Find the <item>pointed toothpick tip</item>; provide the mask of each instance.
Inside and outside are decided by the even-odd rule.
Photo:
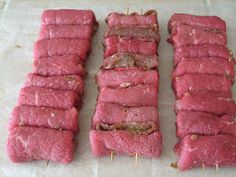
[[[138,163],[138,153],[135,153],[135,167],[137,167]]]
[[[114,150],[111,150],[111,156],[110,157],[111,161],[113,161],[114,155]]]
[[[141,7],[141,15],[143,15],[143,9]]]

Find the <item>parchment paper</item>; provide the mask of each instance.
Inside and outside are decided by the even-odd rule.
[[[150,1],[146,0],[139,1],[135,0],[117,1],[113,0],[81,1],[37,0],[14,0],[12,1],[0,1],[0,39],[1,43],[0,48],[0,133],[0,177],[8,177],[67,177],[149,177],[166,176],[170,177],[205,176],[220,176],[231,177],[235,176],[235,169],[231,168],[220,168],[218,172],[214,169],[196,169],[185,172],[181,172],[170,167],[170,163],[176,161],[176,157],[172,149],[177,140],[175,136],[175,116],[173,111],[174,97],[171,88],[170,74],[172,69],[172,60],[173,52],[172,47],[165,41],[168,37],[167,28],[167,23],[170,17],[174,12],[204,15],[217,15],[223,18],[227,22],[228,46],[236,53],[236,35],[235,31],[236,27],[236,1],[204,0],[193,1],[187,0],[176,1],[166,0],[165,1],[157,0]],[[90,9],[94,11],[99,22],[100,26],[93,40],[93,45],[92,52],[88,60],[87,65],[88,74],[86,78],[86,85],[85,94],[83,100],[84,104],[80,113],[80,125],[81,131],[78,137],[79,145],[75,153],[75,159],[71,164],[65,165],[49,162],[48,167],[45,161],[16,164],[10,162],[6,154],[5,146],[7,137],[7,124],[11,110],[16,105],[20,87],[21,87],[27,75],[32,69],[33,43],[37,39],[40,25],[40,17],[43,10],[48,8],[67,8]],[[101,44],[106,26],[104,20],[108,13],[112,11],[118,11],[125,12],[128,7],[130,12],[136,10],[140,12],[141,10],[156,9],[158,13],[161,37],[161,41],[159,46],[160,62],[160,76],[159,107],[161,130],[163,137],[163,151],[160,159],[147,159],[139,157],[137,167],[135,167],[135,157],[115,156],[113,162],[110,161],[110,157],[96,159],[91,154],[88,136],[91,120],[95,107],[95,102],[97,95],[97,89],[94,81],[94,77],[102,61],[103,48]],[[236,96],[236,87],[234,86],[233,91]]]

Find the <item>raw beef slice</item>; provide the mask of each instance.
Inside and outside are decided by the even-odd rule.
[[[215,167],[216,165],[221,166],[232,167],[236,167],[236,136],[227,135],[205,136],[193,135],[195,134],[191,135],[188,135],[183,138],[178,144],[177,143],[174,150],[179,157],[179,158],[177,162],[177,165],[180,170],[185,170],[196,167],[202,167],[202,164],[203,165],[211,167]]]
[[[28,126],[41,127],[66,130],[76,133],[79,131],[78,122],[78,113],[76,109],[72,108],[65,110],[43,107],[25,106],[21,105],[23,106],[17,106],[13,109],[9,123],[9,129],[12,129],[17,126]]]
[[[189,93],[185,94],[182,98],[177,100],[175,106],[176,113],[177,112],[181,110],[186,111],[198,111],[205,112],[220,116],[225,114],[236,115],[236,105],[234,101],[227,94],[207,92],[204,92],[200,93]]]
[[[51,89],[42,88],[34,87],[25,87],[20,90],[20,94],[18,100],[18,104],[22,105],[37,106],[42,106],[54,108],[63,109],[74,108],[72,107],[77,106],[80,100],[79,94],[73,91],[66,91]]]
[[[158,92],[156,87],[151,85],[136,85],[138,86],[134,86],[126,88],[116,88],[116,89],[104,87],[102,88],[98,97],[98,103],[112,103],[121,105],[126,106],[157,106],[157,100]]]
[[[208,29],[217,30],[221,31],[226,32],[226,23],[220,18],[216,16],[200,16],[188,14],[180,14],[174,13],[176,14],[173,14],[168,23],[168,27],[169,33],[172,32],[173,28],[174,30],[180,25],[185,25],[198,26],[203,27]]]
[[[70,131],[61,131],[52,129],[31,127],[23,126],[19,126],[9,131],[9,134],[7,142],[7,152],[10,159],[14,162],[25,162],[35,160],[50,160],[66,164],[71,162],[73,158],[74,150],[73,133]]]
[[[215,32],[204,29],[199,28],[195,28],[191,26],[182,25],[177,27],[176,32],[175,34],[171,34],[170,40],[169,38],[168,41],[176,48],[184,46],[193,45],[199,45],[212,44],[221,45],[225,47],[227,46],[227,38],[225,33],[223,33]]]
[[[158,65],[158,59],[157,55],[145,55],[139,54],[121,53],[116,53],[104,59],[103,63],[101,67],[103,69],[113,69],[120,70],[128,68],[138,68],[146,70],[155,69],[157,69]]]
[[[148,39],[152,40],[153,38],[158,44],[160,40],[160,36],[158,32],[158,28],[150,27],[144,27],[134,26],[128,27],[116,26],[114,27],[108,27],[108,28],[105,33],[104,37],[106,38],[107,37],[116,36],[120,37],[133,38],[144,39],[148,40]]]
[[[213,57],[201,57],[197,58],[183,58],[179,64],[177,66],[173,72],[172,77],[173,75],[173,79],[179,76],[186,74],[210,74],[226,76],[228,78],[233,82],[234,80],[235,71],[234,70],[234,63],[223,58]]]
[[[88,25],[42,25],[41,28],[39,36],[40,39],[44,39],[61,38],[75,38],[91,40],[93,33],[93,27]]]
[[[127,70],[120,71],[110,70],[100,70],[97,75],[97,84],[99,88],[106,87],[115,87],[113,88],[120,87],[127,87],[140,84],[148,85],[152,85],[158,87],[158,74],[156,70],[135,70],[129,69]]]
[[[105,58],[112,55],[116,53],[132,53],[139,54],[152,55],[156,55],[157,53],[157,45],[155,41],[146,41],[135,39],[130,39],[114,37],[107,37],[109,38],[105,38],[105,47],[104,58]]]
[[[24,84],[24,87],[39,87],[51,89],[66,90],[75,91],[79,93],[81,95],[83,94],[84,86],[84,82],[82,78],[78,75],[74,75],[58,76],[52,76],[46,77],[35,74],[30,73],[29,75],[28,73],[26,80]]]
[[[85,71],[78,56],[74,55],[64,55],[60,56],[55,56],[37,59],[34,60],[33,67],[33,73],[44,76],[52,76],[69,75],[74,74],[78,75],[83,76],[85,75]]]
[[[133,13],[128,15],[121,13],[115,13],[117,12],[110,13],[106,19],[106,21],[108,25],[108,27],[121,26],[125,27],[136,26],[158,26],[157,21],[157,13],[155,10],[152,10],[145,12],[144,15],[140,15],[137,13]]]
[[[91,130],[89,135],[90,139],[90,143],[92,148],[92,152],[94,156],[99,157],[103,156],[110,155],[112,150],[117,154],[122,154],[129,155],[131,156],[136,154],[147,157],[152,158],[157,158],[160,156],[162,148],[162,138],[160,133],[156,131],[150,134],[146,135],[138,135],[125,131],[101,131]]]
[[[84,10],[66,9],[58,9],[52,10],[54,9],[50,9],[44,11],[41,18],[41,23],[44,24],[48,24],[67,25],[89,25],[94,26],[92,25],[97,25],[96,19],[93,11],[89,10]]]
[[[90,51],[91,44],[90,40],[84,39],[75,39],[61,38],[57,39],[53,38],[55,39],[44,39],[36,41],[34,47],[34,58],[36,59],[45,57],[49,57],[57,55],[70,55],[75,54],[73,55],[78,55],[82,61],[86,61],[85,60],[88,55]]]
[[[232,84],[230,79],[229,79],[225,76],[220,76],[209,74],[186,74],[175,78],[173,81],[173,88],[175,92],[175,94],[177,98],[181,98],[185,93],[190,92],[208,91],[217,92],[226,92],[230,94],[231,94],[231,90]]]
[[[176,132],[177,136],[181,138],[187,135],[188,134],[195,134],[210,135],[225,134],[229,134],[235,136],[236,136],[236,124],[233,119],[233,116],[227,115],[220,117],[210,114],[202,112],[183,111],[179,111],[176,117]]]
[[[157,125],[157,129],[159,129],[159,123],[158,112],[156,107],[149,106],[137,107],[127,107],[115,104],[107,103],[99,103],[96,105],[96,109],[92,120],[92,128],[96,130],[97,125],[104,124],[109,124],[109,125],[125,123],[130,123],[134,122],[139,123],[154,123]]]
[[[198,58],[205,57],[203,58],[210,57],[221,57],[226,59],[227,60],[230,58],[232,58],[231,53],[229,49],[221,45],[211,44],[206,44],[204,45],[199,45],[183,46],[175,49],[174,54],[174,66],[175,66],[184,58]]]

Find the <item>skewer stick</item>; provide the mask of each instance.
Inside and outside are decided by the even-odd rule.
[[[129,8],[128,7],[126,13],[128,16],[129,12]]]
[[[202,163],[202,167],[203,173],[205,170],[205,166],[203,162]]]
[[[215,164],[216,168],[217,173],[219,168],[218,164]]]
[[[143,15],[143,9],[141,7],[141,15]]]
[[[135,153],[135,167],[137,167],[138,161],[138,153]]]
[[[111,150],[111,156],[110,157],[111,161],[113,161],[114,155],[114,150]]]
[[[46,166],[47,168],[49,164],[49,160],[47,160],[46,162]]]

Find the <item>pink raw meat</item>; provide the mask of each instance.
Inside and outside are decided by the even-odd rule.
[[[232,58],[232,56],[231,51],[227,48],[221,45],[211,44],[207,44],[203,45],[199,45],[183,46],[175,49],[174,54],[174,66],[175,66],[184,58],[198,58],[205,57],[203,58],[215,57],[219,57],[227,59]]]
[[[155,41],[145,41],[136,39],[132,39],[113,37],[107,37],[109,38],[105,38],[105,47],[104,58],[105,58],[112,55],[116,53],[130,53],[141,54],[152,55],[156,55],[157,53],[157,45]]]
[[[64,90],[69,90],[78,92],[81,96],[83,94],[84,86],[84,82],[82,78],[78,75],[74,75],[58,76],[54,76],[46,77],[35,74],[29,73],[24,84],[24,87],[33,87],[31,86],[38,87],[53,89]]]
[[[176,133],[179,138],[186,136],[188,134],[196,134],[209,135],[226,134],[230,134],[234,136],[236,136],[236,124],[233,119],[233,116],[227,115],[221,116],[223,117],[218,117],[211,114],[205,113],[203,112],[179,111],[176,117]]]
[[[88,55],[90,51],[91,44],[90,40],[84,39],[72,39],[64,38],[61,38],[57,39],[44,39],[36,41],[34,47],[34,58],[36,59],[45,57],[49,57],[57,55],[78,55],[82,61],[86,61],[85,60]]]
[[[197,45],[214,44],[221,45],[226,47],[227,45],[227,37],[225,33],[221,33],[217,32],[217,33],[212,31],[206,30],[208,29],[194,28],[195,27],[184,25],[182,25],[177,27],[176,32],[175,34],[172,33],[170,38],[168,40],[175,48],[182,47],[182,46]]]
[[[14,127],[21,126],[29,126],[40,127],[66,130],[71,131],[75,133],[78,133],[79,129],[78,124],[78,113],[76,109],[74,108],[69,109],[65,110],[56,109],[43,107],[25,106],[17,106],[13,109],[9,123],[9,130],[13,129]]]
[[[40,39],[44,39],[61,38],[75,38],[86,39],[91,40],[93,33],[93,27],[89,25],[42,25],[41,28],[39,36]]]
[[[158,28],[150,27],[146,27],[134,26],[126,27],[120,26],[117,26],[113,27],[108,27],[108,28],[105,33],[104,38],[114,36],[120,37],[133,38],[144,39],[148,40],[148,39],[152,40],[154,39],[158,44],[160,40],[160,37]]]
[[[20,94],[18,100],[18,104],[22,105],[37,106],[42,106],[56,108],[61,109],[65,109],[72,108],[75,106],[77,106],[80,100],[79,94],[73,91],[66,91],[51,89],[42,88],[34,87],[25,87],[20,90]]]
[[[134,86],[126,88],[116,88],[116,89],[104,87],[102,88],[98,97],[98,103],[113,103],[122,105],[127,106],[157,106],[157,101],[158,91],[156,87],[151,85],[136,85],[138,86]]]
[[[220,116],[225,114],[236,115],[236,105],[234,101],[227,94],[223,93],[203,92],[196,93],[192,92],[192,93],[185,94],[182,98],[177,100],[175,106],[176,113],[177,112],[181,110],[186,111],[200,111],[209,113]]]
[[[97,157],[105,156],[110,155],[112,150],[117,154],[123,154],[132,156],[136,154],[150,158],[157,158],[161,155],[162,145],[162,139],[161,134],[157,131],[147,135],[138,135],[125,131],[101,131],[91,130],[90,133],[89,137],[93,155]]]
[[[178,157],[177,165],[180,170],[186,170],[192,168],[198,167],[202,167],[202,163],[203,164],[208,167],[215,167],[216,165],[220,166],[231,167],[236,167],[236,136],[227,135],[205,136],[191,135],[187,135],[178,143],[176,145],[174,149],[179,158]]]
[[[156,70],[137,70],[129,69],[127,70],[118,71],[112,70],[101,70],[98,72],[96,81],[99,88],[106,87],[115,87],[113,88],[122,87],[127,87],[140,84],[148,85],[152,85],[158,87],[158,74]]]
[[[127,107],[115,104],[107,103],[98,103],[96,106],[96,110],[93,117],[92,122],[92,128],[95,129],[97,125],[102,124],[111,124],[109,125],[120,123],[130,122],[145,123],[152,122],[156,124],[157,125],[157,129],[159,129],[159,123],[158,112],[156,107],[151,107],[147,106],[141,107]]]
[[[203,27],[209,29],[214,29],[226,32],[226,23],[220,18],[216,16],[200,16],[188,14],[180,14],[174,13],[176,14],[173,14],[168,23],[168,27],[169,33],[176,29],[179,25],[185,25],[198,26]]]
[[[41,18],[41,23],[44,24],[50,24],[69,25],[79,25],[89,25],[93,26],[94,25],[98,25],[93,11],[89,10],[85,10],[67,9],[50,9],[44,11]]]
[[[55,76],[76,74],[77,75],[83,76],[85,75],[85,71],[82,65],[80,60],[79,60],[78,56],[74,55],[64,55],[60,56],[55,56],[37,59],[34,60],[33,67],[33,73],[45,76]]]
[[[49,160],[62,163],[67,164],[71,162],[73,158],[74,150],[73,133],[70,131],[61,131],[53,129],[31,127],[23,126],[19,126],[9,131],[7,143],[7,151],[8,155],[12,162],[25,162],[35,160]]]
[[[229,96],[231,94],[231,90],[232,84],[230,79],[229,79],[225,76],[220,76],[209,74],[186,74],[175,78],[172,83],[173,83],[173,88],[175,92],[177,98],[181,98],[185,93],[190,92],[208,91],[215,92],[225,92],[229,93]]]
[[[173,72],[172,77],[173,75],[173,79],[176,77],[186,74],[208,74],[221,75],[226,76],[233,81],[234,79],[235,72],[234,69],[234,63],[231,61],[225,60],[224,58],[210,57],[201,57],[197,58],[183,58],[181,61],[177,66]]]
[[[143,55],[139,54],[121,53],[116,53],[104,59],[103,63],[101,67],[103,69],[113,69],[120,70],[128,68],[138,68],[146,70],[155,69],[157,69],[158,65],[158,59],[157,55]]]
[[[121,13],[114,12],[109,14],[107,18],[106,17],[106,21],[108,25],[108,27],[121,26],[125,27],[134,26],[158,26],[157,21],[157,13],[155,10],[152,10],[145,12],[144,15],[140,15],[137,13],[132,13],[128,15]]]

